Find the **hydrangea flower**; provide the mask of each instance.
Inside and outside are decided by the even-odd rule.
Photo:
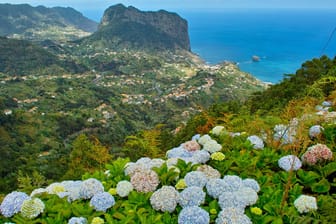
[[[117,195],[117,189],[115,188],[111,188],[108,190],[108,194],[109,192],[112,196]]]
[[[287,171],[293,170],[297,170],[301,168],[302,164],[299,158],[293,155],[286,155],[288,156],[281,157],[278,161],[278,163],[279,167]]]
[[[253,146],[254,149],[262,149],[264,148],[264,144],[263,140],[259,137],[255,135],[251,135],[253,136],[250,136],[246,139],[249,141],[250,141]]]
[[[83,181],[63,181],[62,184],[65,188],[66,192],[68,192],[68,201],[71,202],[75,200],[77,200],[81,198],[80,191]]]
[[[220,178],[221,176],[220,172],[212,167],[208,165],[205,164],[200,166],[197,169],[197,171],[199,171],[203,173],[206,177],[208,179],[216,178]],[[215,152],[214,154],[216,154]]]
[[[203,149],[209,152],[210,153],[214,153],[220,151],[222,148],[223,147],[219,144],[218,144],[216,140],[211,140],[213,139],[209,140],[203,144]]]
[[[168,159],[173,158],[178,158],[182,159],[192,157],[193,153],[192,151],[188,151],[181,146],[179,147],[177,147],[167,151],[166,154],[166,156]]]
[[[177,205],[177,203],[179,199],[179,194],[174,187],[170,186],[163,186],[163,187],[153,193],[150,199],[150,202],[152,206],[155,210],[159,210],[163,212],[167,212],[166,211],[170,212],[170,213],[174,211]]]
[[[210,158],[210,156],[209,152],[208,152],[204,150],[199,150],[201,151],[197,151],[193,154],[191,158],[191,162],[194,164],[203,164],[207,162]]]
[[[212,140],[210,136],[207,134],[202,136],[198,139],[198,143],[204,146],[205,143],[211,140]]]
[[[38,188],[36,189],[35,189],[31,192],[30,197],[33,197],[40,194],[46,193],[48,191],[44,188]]]
[[[296,131],[294,127],[289,126],[280,124],[281,125],[276,125],[274,129],[274,140],[279,141],[280,141],[284,144],[289,144],[294,142],[295,140]]]
[[[44,210],[45,206],[43,202],[38,198],[31,198],[26,200],[22,203],[21,210],[21,215],[26,218],[31,219],[35,218],[41,214]]]
[[[209,179],[206,185],[206,187],[208,194],[212,197],[216,199],[224,192],[229,188],[228,183],[222,179],[216,178],[214,179]]]
[[[252,224],[252,222],[249,217],[244,214],[244,211],[238,208],[230,207],[232,208],[226,208],[221,211],[218,216],[216,220],[216,224],[224,224],[228,223],[233,224]]]
[[[63,184],[59,183],[53,183],[51,184],[46,188],[46,192],[49,194],[57,194],[57,195],[62,192],[65,192],[65,188]]]
[[[306,213],[312,211],[317,210],[317,207],[316,198],[311,196],[305,195],[301,195],[294,201],[294,205],[299,212],[300,213]]]
[[[155,167],[160,168],[165,162],[165,160],[159,158],[155,158],[150,161],[150,166],[151,168]]]
[[[79,193],[81,198],[85,199],[89,199],[93,197],[95,194],[99,193],[104,192],[104,188],[101,182],[94,178],[89,178],[91,179],[84,180],[80,186]]]
[[[149,169],[149,166],[145,164],[141,163],[136,163],[130,162],[125,165],[125,167],[124,172],[126,176],[128,176],[133,177],[131,176],[135,174],[133,173],[139,172],[143,172],[141,171]]]
[[[317,144],[308,148],[306,152],[302,155],[302,160],[303,162],[308,164],[309,165],[314,165],[318,163],[319,162],[328,161],[326,160],[331,160],[333,155],[332,152],[326,145],[322,144]]]
[[[211,159],[218,161],[221,161],[225,159],[225,155],[221,152],[216,152],[211,154]]]
[[[320,135],[324,129],[322,126],[318,125],[315,125],[311,127],[310,126],[309,133],[310,138],[314,138]]]
[[[141,172],[136,172],[131,178],[131,182],[133,186],[136,191],[146,193],[150,192],[155,191],[155,190],[159,184],[159,178],[156,172],[155,172],[151,170],[145,170]]]
[[[244,179],[243,182],[242,181],[244,187],[248,187],[253,189],[255,192],[259,192],[260,191],[260,187],[257,181],[251,178],[246,178],[248,179]]]
[[[184,179],[181,179],[176,183],[175,188],[179,190],[181,189],[185,189],[187,186]]]
[[[96,211],[102,211],[104,212],[115,204],[115,200],[113,196],[107,192],[101,192],[96,194],[91,198],[90,202],[90,206],[94,207]]]
[[[129,182],[130,181],[125,180],[118,182],[118,183],[116,187],[117,194],[121,197],[125,197],[129,195],[128,194],[133,190],[133,185]]]
[[[201,187],[192,186],[183,190],[180,194],[179,203],[181,206],[182,207],[199,206],[204,203],[206,194]]]
[[[193,136],[192,139],[193,140],[198,141],[201,136],[200,134],[197,134]]]
[[[239,191],[234,191],[236,192],[222,192],[219,197],[218,199],[218,203],[222,210],[226,209],[224,208],[228,208],[232,207],[237,208],[241,210],[244,210],[247,205],[243,198],[238,194],[240,194]]]
[[[247,187],[242,187],[237,191],[237,195],[239,199],[243,201],[246,205],[247,206],[255,204],[258,199],[258,197],[257,193],[254,189]]]
[[[325,107],[331,107],[332,106],[332,102],[328,101],[324,101],[323,103],[322,101],[322,106]]]
[[[215,126],[211,131],[212,134],[218,136],[220,135],[222,131],[225,131],[225,127],[223,126]]]
[[[6,196],[3,200],[0,206],[0,211],[3,216],[9,218],[7,217],[12,217],[12,216],[20,211],[22,204],[26,199],[29,199],[29,197],[26,193],[22,192],[14,191],[7,195]]]
[[[223,179],[226,183],[225,187],[226,187],[225,191],[233,192],[236,191],[241,188],[243,184],[242,180],[239,176],[233,175],[225,175],[223,178]]]
[[[179,214],[178,219],[178,224],[209,224],[210,220],[210,217],[208,212],[201,208],[196,206],[191,206],[193,207],[187,207],[183,208]]]
[[[187,173],[184,178],[185,181],[187,186],[189,187],[192,186],[197,186],[203,188],[205,185],[207,181],[207,179],[203,172],[197,171],[194,171]]]
[[[72,217],[68,222],[68,224],[87,224],[87,219],[83,217]]]
[[[256,215],[262,215],[262,210],[260,208],[256,207],[251,207],[250,209],[251,213],[255,214]]]
[[[182,144],[182,147],[186,150],[190,152],[196,151],[200,150],[201,146],[196,142],[198,141],[192,140],[190,141],[188,141]]]
[[[91,224],[104,224],[105,223],[104,219],[103,219],[99,217],[94,217],[91,222]]]

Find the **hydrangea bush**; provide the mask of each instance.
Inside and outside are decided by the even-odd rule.
[[[272,148],[272,139],[262,139],[252,134],[248,139],[255,147],[264,150],[247,150],[249,146],[246,141],[247,134],[233,136],[222,127],[217,126],[207,135],[195,135],[191,139],[167,151],[165,158],[154,158],[144,157],[132,162],[126,159],[120,159],[106,166],[108,170],[85,175],[83,180],[69,180],[48,185],[30,192],[30,197],[25,193],[16,191],[4,196],[0,206],[0,223],[82,223],[146,223],[215,224],[234,223],[244,224],[257,223],[300,223],[304,220],[314,223],[333,223],[334,212],[330,212],[335,204],[333,179],[336,172],[336,164],[333,157],[335,146],[315,142],[324,138],[312,137],[311,132],[317,132],[312,127],[310,132],[308,127],[304,132],[311,146],[307,150],[301,149],[291,151],[291,144],[298,144],[298,119],[288,125],[277,125],[274,129],[274,136],[267,137],[277,140],[279,148]]]

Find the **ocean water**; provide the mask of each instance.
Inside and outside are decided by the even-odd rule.
[[[241,70],[250,73],[263,81],[276,83],[282,80],[285,74],[293,74],[296,70],[300,68],[302,63],[325,54],[331,57],[336,57],[336,32],[330,40],[329,44],[323,52],[322,51],[336,26],[336,11],[325,9],[255,9],[251,10],[243,9],[228,9],[220,11],[182,11],[175,11],[188,21],[190,38],[192,51],[200,56],[211,65],[225,61],[237,62]],[[83,13],[89,17],[99,21],[103,12],[87,11]],[[260,56],[260,62],[252,62],[252,55]]]
[[[230,10],[210,12],[187,12],[179,13],[189,22],[189,29],[192,51],[198,54],[207,62],[211,64],[219,63],[226,60],[236,62],[242,71],[248,72],[262,80],[268,82],[276,83],[283,79],[284,74],[293,74],[301,65],[305,61],[318,57],[325,54],[331,57],[336,57],[336,32],[330,40],[331,35],[336,26],[336,11],[326,10],[280,9],[282,10],[273,9],[245,10],[240,9],[236,10]],[[260,56],[260,62],[252,62],[252,55]],[[329,44],[326,46],[329,39]]]

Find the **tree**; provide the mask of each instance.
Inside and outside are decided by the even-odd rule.
[[[72,150],[70,154],[70,159],[69,163],[68,170],[63,178],[79,178],[86,172],[92,172],[97,169],[102,169],[105,163],[109,162],[113,158],[109,153],[108,149],[100,143],[98,139],[92,136],[93,142],[84,134],[80,134],[74,141],[72,145]]]

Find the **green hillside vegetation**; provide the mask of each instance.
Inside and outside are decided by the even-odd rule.
[[[0,72],[12,75],[19,75],[17,76],[40,74],[40,75],[47,74],[61,74],[70,72],[75,73],[84,72],[86,68],[75,63],[70,60],[61,60],[55,55],[37,45],[32,43],[28,41],[11,39],[3,37],[0,37]]]
[[[49,39],[61,41],[75,40],[81,37],[87,36],[96,31],[98,24],[95,22],[85,17],[79,12],[70,7],[66,8],[59,7],[49,8],[42,6],[33,7],[27,4],[0,4],[0,36],[4,36],[13,38],[33,40],[42,40]]]
[[[68,152],[70,159],[63,161],[69,169],[64,169],[65,178],[79,179],[80,174],[72,167],[76,167],[83,172],[81,185],[70,185],[75,183],[66,182],[49,185],[51,180],[41,177],[41,170],[31,167],[30,172],[21,171],[20,175],[15,174],[19,180],[19,190],[30,194],[33,188],[45,187],[39,193],[35,191],[36,197],[42,200],[28,211],[24,207],[11,218],[0,217],[3,222],[10,221],[20,223],[37,222],[44,223],[65,223],[75,217],[82,217],[93,223],[101,219],[108,223],[184,223],[185,219],[198,220],[199,223],[223,223],[225,219],[230,220],[233,213],[239,222],[254,223],[335,223],[334,208],[336,204],[335,189],[336,164],[335,160],[336,142],[335,108],[336,102],[335,74],[336,60],[322,57],[304,63],[302,68],[281,83],[251,97],[246,101],[233,101],[215,104],[195,115],[173,132],[164,124],[135,133],[125,138],[125,144],[117,150],[113,148],[109,149],[111,157],[107,153],[107,148],[98,139],[102,133],[95,135],[77,135]],[[192,150],[179,156],[187,158],[198,150],[196,144],[211,154],[205,163],[218,171],[220,175],[218,182],[229,181],[224,190],[228,195],[224,197],[216,196],[216,188],[210,184],[204,185],[208,181],[192,171],[200,170],[213,177],[219,175],[214,170],[210,171],[197,162],[193,164],[180,160],[171,167],[172,159],[165,161],[149,159],[160,158],[165,159],[174,157],[178,150]],[[14,116],[2,115],[2,122],[9,122],[13,123],[26,122],[21,133],[26,137],[22,141],[26,144],[32,131],[24,132],[29,121],[25,118],[21,120],[19,114],[15,112]],[[170,191],[163,186],[174,186],[183,200],[175,201],[174,196],[167,198],[154,190]],[[90,200],[93,189],[110,193]],[[193,184],[201,186],[200,192],[193,190],[193,196],[186,193]],[[117,158],[117,156],[127,156],[140,167],[131,169],[132,163],[125,166],[130,160],[126,158]],[[127,191],[128,187],[119,185],[121,181],[130,181],[134,189]],[[16,105],[11,100],[2,99],[2,105]],[[324,128],[314,132],[309,129],[316,124]],[[291,155],[296,156],[300,162],[292,160],[282,160]],[[254,135],[258,136],[262,143],[249,140]],[[203,136],[193,143],[189,142],[197,134]],[[94,200],[99,200],[107,206],[102,209]],[[10,136],[9,127],[4,126],[7,132],[0,136]],[[190,203],[199,207],[188,208],[184,203]],[[72,193],[74,188],[80,191],[79,197]],[[94,188],[84,187],[90,182]],[[43,203],[45,207],[41,211],[39,203]],[[150,164],[159,164],[149,170]],[[226,197],[232,197],[231,201],[225,201]],[[200,77],[209,75],[200,72]],[[232,203],[233,207],[227,208],[228,203]],[[42,161],[49,156],[41,156]],[[205,159],[200,155],[196,159]],[[193,80],[194,85],[200,81]],[[281,132],[276,131],[282,126]],[[80,152],[79,148],[87,149]],[[109,199],[113,195],[113,202]],[[148,192],[145,187],[151,188]],[[145,180],[146,184],[140,181]]]

